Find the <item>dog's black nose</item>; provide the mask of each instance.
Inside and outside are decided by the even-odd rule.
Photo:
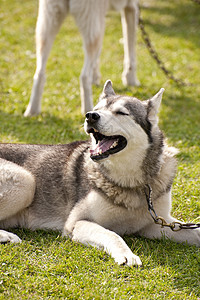
[[[100,115],[96,112],[88,112],[87,114],[86,112],[85,118],[86,116],[86,121],[89,123],[95,123],[100,117]]]

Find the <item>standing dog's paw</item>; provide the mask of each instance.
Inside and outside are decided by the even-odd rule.
[[[133,69],[129,70],[130,69],[126,70],[125,70],[122,75],[122,81],[125,87],[126,86],[140,86],[140,82],[137,78]]]
[[[128,265],[129,267],[134,266],[141,266],[142,264],[141,260],[140,259],[137,255],[135,255],[131,252],[127,253],[123,253],[122,255],[116,255],[114,259],[115,259],[115,263],[116,262],[120,265]]]
[[[12,233],[2,230],[0,230],[0,243],[5,243],[9,242],[14,243],[20,243],[21,241],[21,239],[16,235]]]

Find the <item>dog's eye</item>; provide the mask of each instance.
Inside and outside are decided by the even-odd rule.
[[[129,115],[129,114],[122,111],[116,111],[116,114],[121,115]]]

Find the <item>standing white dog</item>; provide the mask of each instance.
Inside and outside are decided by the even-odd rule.
[[[73,15],[83,38],[83,42],[85,57],[84,65],[80,77],[80,83],[82,106],[82,113],[85,113],[93,108],[92,93],[92,83],[99,84],[100,77],[99,66],[98,66],[105,26],[105,16],[109,8],[113,8],[121,12],[124,41],[124,68],[122,78],[124,85],[139,85],[136,75],[136,57],[135,50],[136,32],[138,16],[138,0],[54,0],[39,0],[39,10],[36,28],[36,46],[37,64],[30,101],[24,115],[27,116],[38,115],[41,111],[41,100],[45,79],[45,70],[48,57],[55,37],[58,32],[63,21],[69,12]]]

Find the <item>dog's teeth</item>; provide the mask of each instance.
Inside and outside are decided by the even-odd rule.
[[[113,148],[117,146],[118,145],[118,141],[115,141],[110,148],[112,149]]]
[[[94,128],[92,129],[96,132],[99,132]]]
[[[102,149],[100,149],[98,153],[101,155],[102,153]]]

